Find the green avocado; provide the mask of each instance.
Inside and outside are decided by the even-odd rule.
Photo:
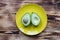
[[[30,23],[30,15],[31,14],[27,13],[22,17],[22,23],[24,26],[28,26]]]
[[[34,12],[32,12],[31,20],[33,25],[36,26],[38,26],[40,22],[40,19],[39,15],[38,15]]]

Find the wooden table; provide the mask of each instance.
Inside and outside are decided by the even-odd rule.
[[[60,11],[59,6],[56,6],[59,4],[56,4],[60,1],[58,0],[0,0],[0,40],[60,40]],[[46,11],[48,18],[48,23],[46,28],[41,34],[34,36],[29,36],[25,35],[20,31],[18,29],[16,25],[15,18],[16,13],[20,7],[24,5],[24,4],[28,4],[29,3],[35,3],[41,5]]]

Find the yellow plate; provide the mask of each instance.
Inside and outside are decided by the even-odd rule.
[[[25,5],[19,9],[17,13],[16,14],[16,22],[18,29],[22,31],[24,34],[29,35],[35,35],[40,33],[46,28],[47,22],[47,16],[45,10],[40,6],[36,4],[27,4]],[[27,27],[24,26],[21,21],[22,16],[27,12],[29,12],[31,15],[32,12],[36,12],[40,17],[41,21],[39,25],[36,27],[32,24],[31,24]]]

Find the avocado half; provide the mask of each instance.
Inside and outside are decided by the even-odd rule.
[[[38,26],[40,22],[40,18],[39,15],[38,15],[34,12],[32,12],[32,16],[31,19],[32,23],[34,26]]]
[[[28,26],[30,23],[30,15],[31,14],[27,13],[23,15],[22,19],[22,23],[24,26]]]

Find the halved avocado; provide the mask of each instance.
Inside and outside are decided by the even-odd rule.
[[[24,26],[28,26],[30,23],[30,15],[31,14],[27,13],[22,17],[22,23]]]
[[[34,12],[32,12],[32,16],[31,20],[33,25],[36,26],[38,26],[40,22],[40,17]]]

